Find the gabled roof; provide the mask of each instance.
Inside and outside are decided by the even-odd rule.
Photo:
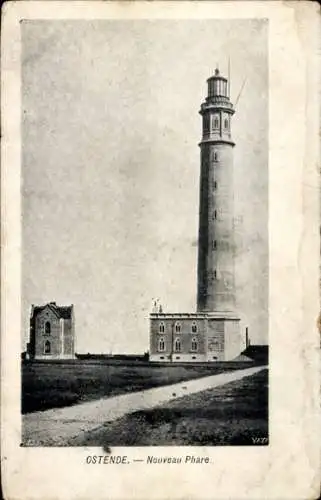
[[[41,306],[36,306],[32,305],[31,314],[31,319],[35,317],[42,311],[46,308],[49,307],[58,318],[69,319],[72,317],[73,305],[67,306],[59,306],[54,302],[50,302]]]
[[[64,319],[70,319],[72,314],[73,305],[69,306],[56,306],[57,311],[58,309],[59,315],[60,317]]]

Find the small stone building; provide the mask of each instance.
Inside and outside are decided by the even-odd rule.
[[[74,309],[73,305],[67,306],[58,306],[55,302],[51,302],[42,306],[36,306],[32,305],[30,320],[30,341],[28,345],[28,354],[31,359],[43,359],[47,360],[56,359],[72,359],[75,357],[74,348]]]

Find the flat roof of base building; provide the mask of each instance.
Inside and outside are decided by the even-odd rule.
[[[214,319],[237,320],[241,320],[237,313],[228,311],[226,312],[207,312],[185,313],[168,313],[162,312],[154,313],[150,313],[150,319],[190,319],[194,320],[199,319]]]

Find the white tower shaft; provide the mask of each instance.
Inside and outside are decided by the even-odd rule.
[[[235,308],[235,280],[234,257],[234,201],[233,170],[233,151],[234,143],[231,138],[231,119],[234,113],[234,108],[229,99],[229,92],[228,81],[216,70],[214,76],[208,79],[208,95],[205,102],[201,106],[200,114],[203,118],[203,131],[202,140],[200,144],[201,152],[200,197],[198,262],[198,290],[197,307],[199,312],[206,311],[234,312]]]

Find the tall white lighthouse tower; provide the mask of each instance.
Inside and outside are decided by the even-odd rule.
[[[229,82],[216,69],[214,75],[207,80],[208,86],[208,94],[200,110],[203,120],[203,126],[202,139],[200,144],[201,154],[199,229],[198,262],[198,287],[197,308],[198,312],[231,312],[235,311],[234,224],[233,149],[235,145],[231,136],[231,123],[234,110],[229,94]]]
[[[150,360],[161,362],[193,362],[206,361],[211,362],[235,360],[241,352],[240,319],[236,311],[235,271],[234,260],[235,247],[234,240],[234,210],[233,153],[234,143],[231,137],[231,121],[234,111],[229,95],[229,82],[216,69],[214,75],[208,79],[208,94],[200,109],[203,125],[202,139],[200,143],[201,155],[199,226],[198,269],[197,312],[177,313],[165,313],[161,310],[154,309],[150,316]]]

